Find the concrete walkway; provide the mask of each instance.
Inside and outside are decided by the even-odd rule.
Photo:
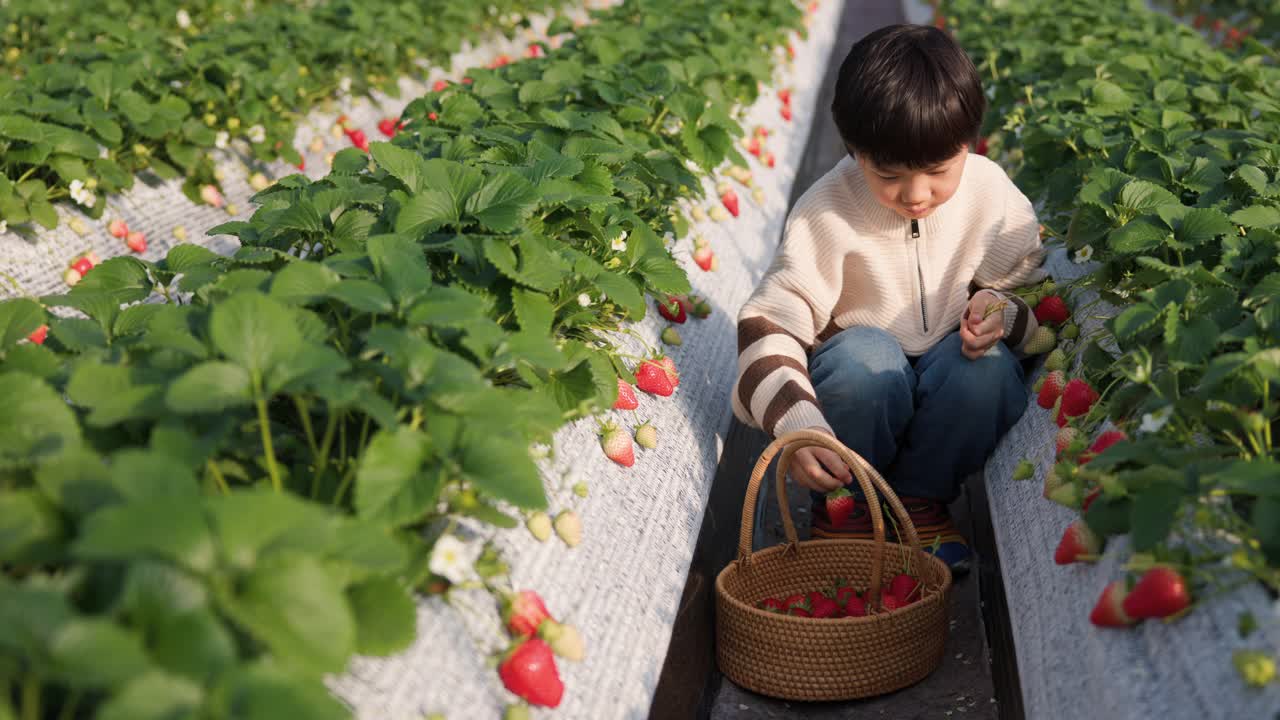
[[[917,685],[883,697],[849,703],[790,703],[754,694],[723,678],[716,668],[714,653],[714,583],[717,573],[734,558],[745,487],[753,466],[769,439],[761,432],[743,426],[735,420],[728,434],[684,594],[681,609],[649,720],[716,720],[878,718],[898,720],[957,717],[990,719],[999,718],[980,607],[978,578],[991,575],[990,559],[981,557],[974,572],[954,585],[951,601],[951,627],[946,658],[938,670]],[[903,21],[900,0],[847,0],[837,41],[816,108],[814,125],[793,191],[792,204],[817,180],[845,155],[829,111],[836,73],[849,47],[870,30]],[[774,544],[783,540],[778,504],[770,491],[764,526],[764,544]],[[792,514],[803,539],[808,532],[807,494],[790,485]],[[966,536],[973,537],[969,508],[971,492],[964,493],[951,509]],[[985,512],[985,499],[979,491],[975,507],[981,517]]]

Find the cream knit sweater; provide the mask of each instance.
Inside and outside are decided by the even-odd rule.
[[[802,196],[790,213],[777,257],[738,315],[739,374],[732,395],[733,411],[740,420],[774,435],[807,427],[831,428],[823,416],[808,373],[808,354],[839,331],[854,326],[874,326],[892,333],[908,356],[919,356],[958,328],[971,295],[982,287],[1010,299],[1005,318],[1005,343],[1020,352],[1036,327],[1035,318],[1023,302],[999,292],[1042,279],[1046,274],[1039,267],[1044,257],[1033,206],[999,166],[982,155],[969,154],[956,194],[927,218],[916,221],[904,219],[877,203],[856,160],[846,157]]]

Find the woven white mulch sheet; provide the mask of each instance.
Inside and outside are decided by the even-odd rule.
[[[682,374],[680,387],[670,399],[641,395],[637,411],[610,411],[607,415],[630,430],[647,418],[658,427],[659,449],[638,451],[636,466],[624,469],[602,456],[594,419],[574,423],[555,434],[554,459],[543,464],[552,511],[574,507],[583,521],[584,540],[572,550],[555,538],[540,545],[522,527],[497,534],[497,543],[511,563],[514,587],[537,589],[555,617],[578,627],[586,644],[586,659],[581,663],[558,662],[567,692],[558,710],[534,710],[534,717],[573,720],[646,719],[665,657],[731,412],[729,396],[736,371],[736,314],[770,263],[780,238],[792,185],[814,115],[826,109],[814,107],[843,6],[839,0],[822,0],[807,40],[795,42],[797,55],[790,68],[781,68],[774,85],[793,88],[794,123],[783,122],[775,92],[768,92],[748,111],[744,126],[766,125],[774,131],[765,143],[778,159],[772,171],[750,157],[756,184],[767,194],[763,208],[751,199],[751,191],[735,184],[741,203],[741,217],[722,223],[704,222],[693,230],[708,239],[721,262],[717,272],[702,272],[689,258],[692,246],[688,237],[678,241],[677,254],[688,267],[695,293],[705,296],[714,308],[711,317],[679,326],[685,344],[669,350]],[[454,595],[451,606],[436,598],[421,600],[418,642],[396,658],[360,658],[345,676],[332,680],[331,687],[354,707],[362,720],[416,720],[434,711],[451,718],[498,718],[511,697],[494,671],[484,668],[484,654],[502,649],[505,640],[492,600],[478,592]],[[655,348],[664,322],[652,313],[633,328]],[[570,489],[579,480],[589,484],[589,497],[579,499]],[[644,354],[638,342],[625,338],[624,353]],[[703,207],[719,204],[710,181]]]
[[[224,151],[213,150],[217,166],[224,174],[222,185],[227,203],[236,207],[237,215],[189,200],[181,191],[182,180],[160,181],[153,176],[136,176],[134,186],[125,193],[106,197],[107,209],[98,220],[91,220],[66,201],[54,204],[61,222],[53,231],[33,224],[22,235],[15,226],[0,234],[0,300],[25,295],[38,297],[67,291],[61,275],[76,256],[93,249],[103,260],[129,252],[122,241],[109,235],[106,225],[116,217],[125,220],[131,230],[144,232],[149,247],[141,257],[152,261],[164,258],[172,246],[180,243],[172,233],[179,225],[186,230],[188,242],[200,244],[222,254],[230,254],[240,246],[236,238],[229,236],[206,237],[205,230],[231,220],[248,220],[255,208],[248,200],[254,193],[247,180],[256,171],[273,180],[300,172],[283,160],[263,165],[254,160],[243,140],[234,142]],[[363,129],[370,142],[388,139],[377,130],[377,123],[385,117],[398,117],[410,101],[427,93],[436,79],[459,81],[466,68],[486,66],[501,53],[516,59],[522,58],[529,43],[542,38],[554,15],[530,17],[532,27],[509,39],[496,34],[473,47],[469,42],[452,56],[450,68],[424,67],[421,78],[401,77],[399,99],[374,92],[374,100],[362,96],[338,98],[331,111],[315,110],[300,125],[294,144],[305,159],[305,175],[317,180],[329,172],[326,155],[352,146],[346,136],[333,137],[331,130],[339,114],[346,114],[350,127]],[[590,0],[566,5],[565,12],[576,20],[588,20],[587,9],[615,4],[617,0]],[[70,227],[69,220],[77,217],[89,230],[82,238]],[[310,150],[314,138],[320,138],[325,147],[318,152]]]

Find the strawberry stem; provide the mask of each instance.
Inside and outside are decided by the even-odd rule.
[[[262,394],[261,387],[261,381],[255,376],[254,380],[255,398],[261,438],[269,474],[274,492],[279,493],[283,491],[282,484],[274,452],[272,435],[270,429],[265,399]]]

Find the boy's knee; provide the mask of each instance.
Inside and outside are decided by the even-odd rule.
[[[824,407],[844,407],[854,404],[869,409],[910,403],[913,395],[915,376],[900,346],[890,333],[876,328],[855,327],[843,331],[822,345],[811,361],[811,373],[819,399]]]
[[[934,393],[945,396],[955,404],[976,411],[986,406],[998,411],[1011,402],[1025,403],[1026,391],[1023,382],[1022,369],[1015,355],[1003,342],[999,342],[986,354],[972,361],[960,354],[947,365],[944,371],[926,379]]]
[[[910,371],[910,365],[900,345],[892,334],[879,328],[856,326],[842,331],[820,346],[813,356],[810,368],[815,372],[837,373],[874,376],[884,373],[899,372],[904,374]]]

